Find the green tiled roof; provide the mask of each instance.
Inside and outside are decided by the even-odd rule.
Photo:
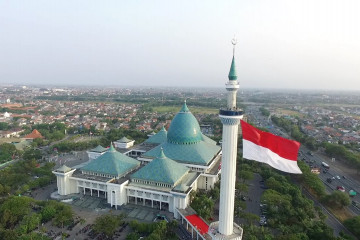
[[[185,175],[189,170],[188,168],[183,165],[172,160],[165,156],[164,152],[160,149],[159,155],[153,160],[149,163],[133,174],[131,176],[132,179],[137,179],[156,182],[169,184],[173,185]]]
[[[135,168],[140,165],[140,162],[121,153],[115,150],[115,149],[111,143],[109,150],[105,153],[81,168],[81,170],[86,171],[97,173],[107,174],[119,177]]]
[[[215,145],[217,145],[216,141],[215,141],[212,139],[203,134],[203,140],[208,143]]]
[[[176,115],[172,121],[168,131],[167,137],[167,141],[172,143],[179,144],[191,144],[199,142],[203,140],[201,131],[197,120],[189,110],[185,102],[182,108]]]
[[[178,162],[185,163],[195,164],[200,165],[206,165],[213,159],[215,155],[217,155],[221,148],[219,146],[209,143],[205,141],[201,141],[195,144],[176,144],[167,142],[160,145],[152,149],[144,154],[143,156],[152,158],[156,158],[160,153],[162,147],[166,156]]]
[[[163,148],[164,153],[170,158],[178,162],[202,165],[206,165],[217,155],[221,148],[215,144],[216,142],[202,134],[198,122],[189,110],[185,102],[182,108],[172,121],[167,134],[167,141],[145,153],[144,157],[156,158],[160,153],[161,148]]]
[[[127,143],[132,141],[134,141],[127,138],[125,136],[120,139],[116,141],[118,142],[121,143]]]
[[[100,145],[99,145],[93,149],[89,150],[92,152],[96,152],[101,153],[107,151],[108,149],[103,147]]]
[[[234,56],[233,55],[231,66],[230,71],[228,76],[229,80],[237,80],[237,75],[236,71],[235,62]]]
[[[163,126],[162,128],[159,132],[152,136],[148,138],[145,142],[146,143],[154,143],[159,144],[163,143],[167,141],[167,132]]]

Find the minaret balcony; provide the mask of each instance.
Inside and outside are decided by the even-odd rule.
[[[227,90],[228,89],[239,89],[239,85],[240,86],[238,82],[239,81],[228,81],[225,85]]]
[[[219,114],[223,116],[242,116],[244,112],[243,111],[242,109],[238,108],[230,108],[232,109],[226,108],[222,108],[219,110]]]

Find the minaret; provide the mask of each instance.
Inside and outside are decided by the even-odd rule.
[[[220,193],[220,201],[219,222],[210,223],[209,234],[214,239],[232,239],[241,240],[243,231],[238,225],[234,223],[234,204],[235,192],[236,170],[237,149],[238,133],[238,128],[244,112],[236,107],[236,95],[239,88],[239,84],[237,80],[237,76],[235,68],[235,46],[237,42],[235,38],[232,40],[233,48],[233,56],[230,71],[228,77],[229,80],[226,84],[226,90],[228,91],[227,102],[227,108],[220,109],[219,114],[220,119],[223,125],[222,146],[221,180]]]

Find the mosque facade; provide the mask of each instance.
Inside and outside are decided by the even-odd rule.
[[[129,203],[167,210],[173,213],[175,218],[180,218],[177,209],[185,209],[190,203],[190,193],[199,189],[210,190],[218,180],[221,170],[221,161],[222,151],[215,141],[202,134],[198,121],[190,111],[185,102],[170,124],[168,131],[163,128],[157,133],[151,136],[141,144],[133,146],[129,139],[122,138],[105,151],[102,147],[98,147],[88,152],[90,160],[85,164],[71,168],[64,165],[53,172],[57,178],[58,195],[66,195],[80,193],[107,199],[109,205],[116,208]]]

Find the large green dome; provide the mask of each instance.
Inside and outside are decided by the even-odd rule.
[[[174,117],[168,130],[167,136],[167,140],[169,143],[182,144],[191,144],[199,142],[203,140],[203,139],[199,124],[197,120],[189,110],[185,102],[183,106],[178,114]]]

